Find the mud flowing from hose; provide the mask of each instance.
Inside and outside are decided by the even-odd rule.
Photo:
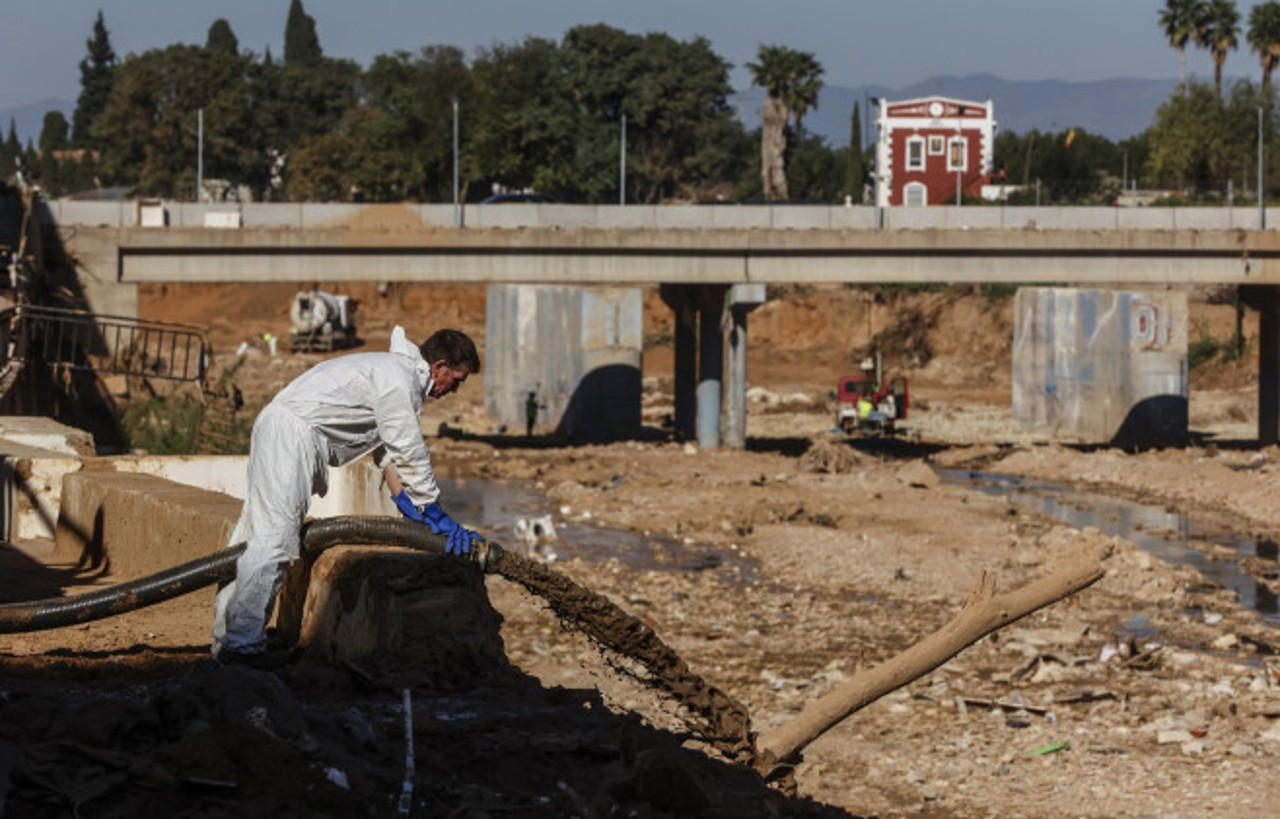
[[[580,630],[595,642],[641,664],[652,677],[641,681],[667,693],[687,709],[686,722],[699,737],[733,760],[748,761],[753,754],[749,713],[742,704],[708,683],[696,673],[646,625],[605,598],[577,584],[565,575],[531,559],[503,551],[488,569],[542,597],[561,621]]]

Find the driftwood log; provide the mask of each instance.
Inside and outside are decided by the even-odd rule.
[[[1104,575],[1101,560],[1109,554],[1109,548],[1098,547],[1069,558],[1046,575],[1006,594],[995,595],[995,577],[984,571],[958,614],[940,630],[872,669],[859,669],[852,678],[829,693],[805,706],[797,717],[757,738],[753,767],[768,780],[788,776],[806,746],[847,717],[883,696],[923,676],[983,637],[1041,608],[1086,588]]]

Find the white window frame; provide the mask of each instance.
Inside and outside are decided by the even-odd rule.
[[[925,141],[922,136],[912,136],[907,138],[905,146],[905,170],[910,171],[921,171],[925,170],[925,158],[926,152]],[[915,156],[918,161],[913,162],[913,148],[919,149]]]
[[[948,142],[947,167],[947,171],[967,171],[967,145],[968,141],[967,137],[956,135],[952,135]],[[960,148],[958,156],[959,162],[956,161],[957,157],[956,147]]]
[[[913,181],[905,184],[903,188],[903,205],[911,207],[920,207],[927,206],[928,202],[928,190],[925,184],[917,181]],[[918,196],[918,201],[913,201],[913,195]]]
[[[929,135],[928,142],[928,154],[931,156],[940,156],[946,154],[946,138],[942,135]]]

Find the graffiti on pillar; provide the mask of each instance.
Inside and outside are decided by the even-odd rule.
[[[1162,309],[1160,305],[1143,299],[1139,300],[1135,299],[1130,306],[1130,340],[1133,347],[1142,350],[1162,350],[1168,347],[1172,334],[1170,317],[1168,311]]]

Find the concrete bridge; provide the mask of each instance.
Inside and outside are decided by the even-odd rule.
[[[676,344],[677,430],[719,443],[720,334],[712,332],[729,311],[735,327],[730,335],[727,443],[738,444],[746,414],[737,404],[745,388],[746,312],[763,298],[763,285],[792,283],[981,282],[1157,287],[1200,284],[1237,285],[1261,315],[1259,440],[1273,444],[1280,436],[1280,234],[1261,228],[1268,216],[1252,208],[1101,208],[963,207],[874,210],[868,207],[787,206],[355,205],[264,204],[218,205],[159,202],[109,203],[48,202],[47,218],[58,225],[93,310],[136,314],[135,285],[142,282],[413,281],[561,284],[659,284],[678,318]]]

